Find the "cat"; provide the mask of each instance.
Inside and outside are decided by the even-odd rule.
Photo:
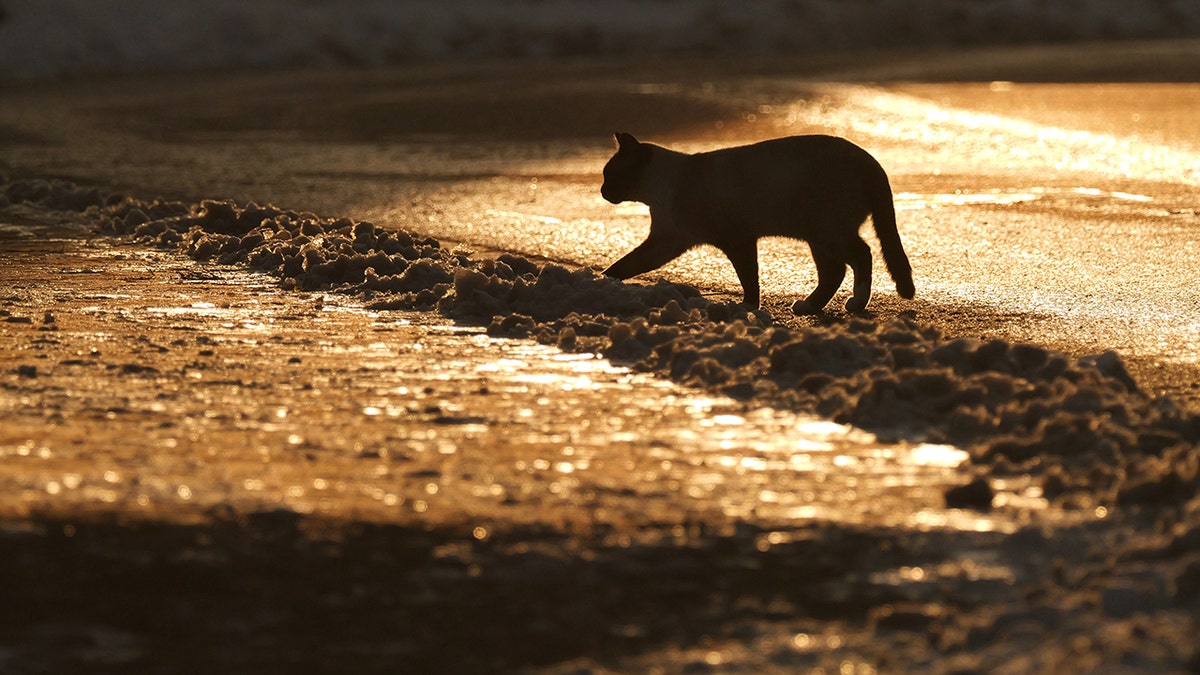
[[[844,138],[821,135],[794,136],[702,153],[686,154],[638,140],[629,133],[616,133],[617,150],[603,169],[602,197],[614,204],[632,200],[649,205],[651,217],[650,233],[644,242],[607,268],[602,274],[624,280],[658,268],[690,249],[705,243],[717,247],[731,260],[742,287],[744,304],[756,310],[760,305],[757,240],[766,236],[784,236],[808,241],[819,279],[813,292],[792,306],[796,314],[820,314],[844,280],[847,264],[853,271],[853,294],[844,305],[848,313],[864,311],[871,296],[871,251],[857,231],[870,214],[888,269],[900,296],[910,300],[915,294],[910,265],[897,230],[891,190],[885,171],[868,152]]]

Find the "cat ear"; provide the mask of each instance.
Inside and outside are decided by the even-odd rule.
[[[618,145],[618,149],[627,147],[632,148],[638,146],[640,143],[634,136],[629,133],[619,132],[614,134],[614,137]]]

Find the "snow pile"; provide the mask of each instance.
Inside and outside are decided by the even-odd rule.
[[[508,254],[489,259],[443,248],[437,240],[347,219],[333,219],[266,206],[207,200],[198,205],[162,201],[146,202],[59,182],[13,181],[0,192],[0,202],[81,211],[104,232],[180,250],[197,259],[246,265],[277,277],[284,288],[357,294],[377,309],[435,309],[455,319],[489,326],[489,335],[532,338],[571,351],[591,351],[682,382],[760,404],[811,412],[884,435],[955,444],[968,450],[980,470],[1002,475],[1041,475],[1047,497],[1088,502],[1095,496],[1112,503],[1185,502],[1195,496],[1200,482],[1200,415],[1141,392],[1115,352],[1074,360],[1034,345],[947,338],[937,329],[902,319],[879,321],[855,318],[830,326],[792,328],[776,325],[768,313],[705,298],[694,288],[677,284],[634,285],[605,278],[590,269],[569,269]],[[966,505],[987,507],[991,491],[975,490]]]
[[[0,5],[0,74],[24,78],[59,75],[150,71],[167,72],[238,67],[363,66],[446,58],[683,54],[781,54],[888,47],[1177,37],[1200,35],[1200,4],[1170,0],[1090,0],[1086,2],[1029,2],[1025,0],[764,0],[752,3],[717,2],[712,0],[616,0],[411,0],[407,2],[311,0],[177,0],[171,3],[148,0],[4,0]]]

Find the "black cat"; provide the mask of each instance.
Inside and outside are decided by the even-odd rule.
[[[858,232],[867,215],[871,215],[886,265],[902,298],[912,298],[915,292],[910,267],[897,230],[891,191],[885,171],[869,153],[845,139],[820,135],[796,136],[690,155],[638,140],[628,133],[615,134],[618,150],[605,166],[602,196],[610,202],[637,201],[650,206],[651,228],[646,240],[603,272],[618,279],[626,279],[660,267],[695,246],[708,243],[723,251],[733,264],[744,291],[744,304],[759,307],[757,240],[766,236],[784,236],[808,241],[818,272],[818,284],[810,295],[792,306],[797,314],[820,313],[843,281],[847,264],[854,270],[853,296],[844,305],[849,313],[863,310],[870,300],[872,255]]]

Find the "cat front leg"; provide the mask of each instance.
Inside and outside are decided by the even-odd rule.
[[[604,275],[624,280],[658,268],[676,258],[691,247],[688,243],[674,237],[651,234],[644,242],[604,270]]]

